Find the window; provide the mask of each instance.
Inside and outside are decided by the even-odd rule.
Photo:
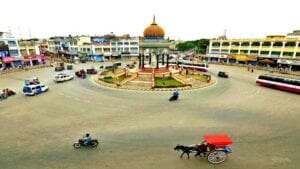
[[[259,51],[257,50],[251,50],[250,53],[253,54],[258,54]]]
[[[232,42],[232,46],[239,46],[241,44],[238,42]]]
[[[112,48],[112,51],[116,51],[116,48]]]
[[[281,52],[276,51],[272,51],[271,54],[271,56],[280,56],[280,54]]]
[[[241,50],[240,53],[248,53],[248,50]]]
[[[285,47],[295,47],[296,45],[296,43],[294,42],[287,42],[285,45]]]
[[[222,46],[229,46],[229,42],[224,42],[223,41]]]
[[[211,44],[213,45],[211,46],[216,47],[220,47],[220,43],[216,42],[215,42]]]
[[[262,46],[266,47],[267,45],[268,47],[271,46],[271,42],[263,42]]]
[[[256,46],[256,47],[260,46],[260,42],[254,42],[250,45],[252,46]]]
[[[87,48],[87,52],[90,52],[90,48]]]
[[[124,45],[129,45],[129,42],[124,42]]]
[[[294,53],[292,52],[283,52],[283,56],[293,56]]]
[[[136,50],[137,52],[138,48],[137,47],[133,47],[129,49],[132,50]]]
[[[268,55],[269,53],[269,51],[261,51],[261,55]]]
[[[228,53],[228,50],[221,50],[222,53]]]
[[[116,42],[111,42],[111,45],[116,45]]]
[[[231,53],[235,54],[238,53],[238,50],[231,50]]]
[[[283,43],[281,42],[274,42],[273,45],[273,47],[282,47],[283,45]]]
[[[249,46],[251,44],[248,42],[244,42],[240,45],[243,46]]]
[[[16,41],[8,41],[8,45],[11,46],[17,46],[17,45]]]
[[[118,45],[123,45],[123,43],[122,42],[118,42]]]
[[[19,54],[18,50],[9,50],[10,55],[13,56],[18,56]]]
[[[296,55],[296,57],[300,57],[300,52],[297,52]]]
[[[135,42],[130,42],[130,45],[137,45],[139,43]]]

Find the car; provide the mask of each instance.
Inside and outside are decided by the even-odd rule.
[[[220,77],[228,78],[229,76],[227,72],[219,71],[218,74],[219,78]]]
[[[48,86],[45,85],[40,83],[40,84],[29,85],[25,85],[23,88],[23,93],[27,96],[31,96],[42,93],[47,92],[49,90]]]
[[[66,69],[64,67],[58,66],[59,67],[55,67],[55,71],[62,71]]]
[[[72,70],[73,69],[73,65],[67,65],[67,70]]]
[[[97,70],[93,67],[89,69],[86,69],[87,74],[97,74]]]
[[[102,64],[99,68],[99,69],[103,69],[104,67]]]
[[[60,73],[56,75],[55,75],[53,80],[56,82],[62,82],[66,81],[71,80],[75,77],[74,76],[66,74],[67,73]]]

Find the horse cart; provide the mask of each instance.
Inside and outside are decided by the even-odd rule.
[[[229,145],[233,143],[233,142],[229,136],[225,134],[219,134],[217,135],[205,135],[203,136],[204,140],[201,144],[197,144],[188,146],[178,145],[173,149],[175,150],[182,151],[181,157],[181,159],[184,154],[187,154],[188,158],[190,153],[195,153],[195,157],[200,156],[205,157],[208,161],[209,162],[213,164],[218,164],[223,162],[227,159],[227,155],[232,152],[232,151]]]

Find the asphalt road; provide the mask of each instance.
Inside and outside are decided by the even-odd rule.
[[[170,92],[150,92],[117,90],[100,87],[91,82],[90,78],[84,79],[77,78],[68,82],[56,84],[52,80],[55,73],[53,68],[46,68],[8,74],[0,76],[0,89],[8,87],[16,91],[18,94],[0,102],[0,168],[7,169],[87,169],[91,168],[104,169],[224,169],[297,169],[300,165],[299,157],[300,153],[300,95],[263,87],[255,85],[255,80],[261,72],[255,70],[254,73],[247,72],[245,68],[215,65],[210,65],[210,70],[214,76],[220,70],[229,71],[229,79],[218,78],[215,85],[201,89],[181,92],[179,101],[169,102]],[[179,159],[180,153],[172,149],[178,144],[188,145],[202,142],[202,135],[208,133],[225,133],[231,136],[234,141],[232,148],[233,152],[223,164],[213,165],[202,158]],[[34,76],[39,76],[40,81],[49,86],[49,92],[35,96],[27,97],[22,94],[23,81]],[[100,140],[100,147],[93,149],[73,149],[72,144],[87,131]],[[76,69],[89,65],[75,65]],[[69,73],[74,74],[75,69]]]

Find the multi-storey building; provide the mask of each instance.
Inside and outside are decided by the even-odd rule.
[[[6,51],[0,51],[2,53],[0,56],[0,65],[1,69],[4,69],[17,67],[22,64],[21,61],[22,59],[20,53],[18,42],[16,38],[12,36],[13,35],[9,32],[0,32],[0,40],[1,46],[7,46],[7,47]]]
[[[78,36],[70,37],[72,36],[66,37],[53,37],[48,40],[48,48],[50,52],[56,52],[54,53],[64,52],[69,55],[72,55],[82,57],[87,57],[91,59],[100,56],[107,57],[107,59],[111,59],[113,57],[137,56],[139,52],[139,37],[130,37],[129,35],[119,36],[111,35],[111,33],[109,37],[108,35],[102,36]]]
[[[37,39],[29,39],[27,40],[19,40],[19,44],[20,52],[22,56],[31,55],[40,55],[40,44],[41,44],[39,40]]]
[[[275,35],[260,39],[211,39],[210,42],[208,52],[208,57],[218,59],[226,58],[227,55],[231,59],[233,54],[238,57],[241,55],[251,57],[253,62],[253,55],[257,61],[264,59],[268,59],[276,63],[283,64],[288,64],[297,66],[300,62],[292,60],[300,60],[300,30],[288,34],[287,36]],[[248,57],[242,57],[247,58]]]

